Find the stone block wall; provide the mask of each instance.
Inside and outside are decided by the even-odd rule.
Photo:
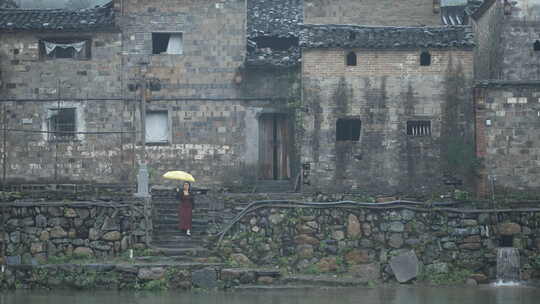
[[[145,218],[149,218],[151,213],[144,207],[145,201],[132,200],[123,202],[97,203],[86,202],[52,203],[2,203],[2,228],[0,232],[0,242],[3,254],[2,264],[29,264],[39,262],[45,262],[48,258],[75,254],[99,257],[103,257],[117,255],[128,249],[144,249],[147,245],[147,236],[151,235],[151,222],[146,222]],[[143,212],[148,212],[147,217]]]
[[[125,73],[141,78],[143,73],[146,77],[158,79],[161,85],[160,92],[154,92],[154,96],[234,97],[238,95],[233,80],[238,68],[243,64],[246,50],[246,12],[245,1],[237,0],[210,0],[170,1],[134,1],[124,1],[123,15],[118,20],[123,32],[125,56]],[[152,55],[152,32],[171,32],[182,33],[183,55]],[[140,71],[140,62],[147,64],[145,73]]]
[[[89,33],[72,33],[68,32],[56,33],[26,32],[21,31],[14,33],[1,33],[0,60],[2,67],[2,73],[1,78],[3,85],[0,96],[16,98],[55,98],[59,96],[63,98],[108,98],[121,96],[121,34],[116,32],[104,33],[95,32]],[[58,38],[89,39],[91,43],[91,57],[87,60],[61,59],[47,60],[40,58],[39,47],[39,39]]]
[[[135,133],[113,133],[103,134],[99,132],[134,132],[134,103],[113,100],[93,101],[72,101],[68,100],[45,102],[31,100],[4,103],[2,110],[6,113],[1,117],[7,129],[15,130],[0,134],[3,143],[5,134],[7,144],[1,146],[1,150],[6,152],[6,158],[2,160],[2,170],[5,166],[6,182],[30,182],[53,183],[86,182],[109,183],[127,183],[132,181],[135,165]],[[70,139],[57,141],[49,137],[49,133],[38,133],[50,131],[46,123],[52,111],[57,108],[75,108],[76,114],[76,132],[91,132],[87,134],[77,134]]]
[[[433,9],[434,0],[412,0],[404,1],[382,0],[369,0],[365,1],[347,0],[306,0],[304,3],[304,15],[305,23],[318,24],[351,24],[375,26],[426,26],[441,25],[440,14]]]
[[[245,255],[243,263],[279,265],[292,271],[315,273],[349,273],[364,281],[393,280],[394,274],[389,264],[392,258],[412,250],[425,267],[427,273],[448,273],[465,269],[486,279],[495,280],[497,248],[501,247],[503,236],[509,237],[510,246],[518,248],[523,280],[540,276],[540,270],[537,262],[540,245],[538,220],[540,216],[539,212],[519,211],[502,213],[484,212],[474,213],[438,209],[408,208],[386,209],[375,205],[370,209],[351,206],[321,208],[283,208],[268,206],[246,214],[226,236],[221,245],[221,252],[232,259],[241,261],[240,256]]]
[[[516,85],[511,84],[498,86],[496,85],[479,88],[478,96],[476,97],[477,153],[483,160],[484,168],[482,178],[483,183],[488,183],[488,177],[495,178],[494,185],[498,187],[507,187],[517,190],[536,189],[540,188],[539,178],[540,170],[540,164],[538,160],[540,151],[540,144],[538,134],[540,127],[539,115],[540,111],[540,89],[534,85]]]
[[[537,21],[532,21],[525,19],[518,20],[506,17],[502,26],[502,38],[501,44],[503,60],[501,62],[502,79],[509,80],[525,80],[540,79],[540,68],[538,62],[540,55],[540,51],[534,51],[534,42],[539,41],[540,33],[540,23]]]
[[[464,179],[466,169],[457,169],[466,157],[471,158],[474,152],[470,109],[472,102],[473,52],[465,50],[430,50],[432,61],[431,66],[419,66],[420,51],[394,50],[356,50],[358,66],[345,66],[346,51],[338,49],[315,50],[308,49],[303,51],[303,92],[304,106],[308,109],[302,116],[304,129],[302,135],[296,136],[301,139],[302,163],[310,163],[312,189],[322,188],[326,191],[347,189],[367,190],[382,193],[391,193],[402,191],[424,191],[442,186],[442,176],[447,173]],[[355,118],[361,120],[360,140],[356,141],[336,141],[336,123],[339,118]],[[431,122],[431,134],[427,136],[407,136],[407,124],[409,120],[427,120]],[[459,146],[459,156],[449,150]]]

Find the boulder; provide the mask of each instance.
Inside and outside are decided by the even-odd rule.
[[[336,272],[338,269],[337,261],[336,257],[323,257],[316,265],[320,272]]]
[[[477,281],[473,280],[475,279],[469,278],[466,281],[466,285],[471,286],[476,286],[478,285]]]
[[[340,230],[337,230],[332,233],[332,235],[333,239],[338,240],[336,241],[342,240],[346,237],[345,236],[344,232]]]
[[[269,216],[269,220],[272,225],[277,225],[282,222],[285,217],[281,214],[273,214]]]
[[[33,255],[40,253],[44,251],[44,248],[43,243],[39,242],[36,242],[31,244],[31,248],[30,250]]]
[[[402,235],[398,233],[393,233],[395,234],[391,234],[388,240],[389,247],[390,246],[394,248],[401,248],[404,242]]]
[[[94,228],[90,228],[89,231],[89,239],[93,241],[98,240],[99,238],[99,230],[98,230]]]
[[[297,246],[297,253],[300,258],[303,258],[308,259],[314,256],[314,250],[312,245],[307,245],[307,244],[305,245],[301,245]]]
[[[478,235],[473,235],[475,236],[471,236],[467,237],[464,239],[463,240],[464,243],[480,243],[481,241],[481,237]]]
[[[399,221],[393,221],[395,222],[391,222],[389,226],[389,231],[394,232],[403,232],[405,229],[405,227],[403,223]]]
[[[271,285],[273,283],[274,279],[272,277],[266,276],[262,276],[257,279],[257,283],[267,285]]]
[[[165,274],[165,268],[161,267],[154,267],[150,268],[140,268],[137,275],[139,279],[144,280],[158,280],[164,278]]]
[[[472,250],[476,250],[481,248],[482,247],[481,243],[464,243],[460,245],[459,246],[460,249]]]
[[[484,284],[488,283],[488,277],[485,275],[481,273],[475,273],[477,274],[473,274],[468,277],[474,280],[479,284]]]
[[[205,269],[203,269],[195,271],[194,270],[191,276],[192,278],[192,284],[196,287],[208,289],[218,287],[217,273],[215,269],[209,268]]]
[[[365,236],[369,237],[371,235],[372,229],[371,225],[368,223],[364,223],[362,226],[362,230]]]
[[[103,239],[109,241],[116,241],[120,240],[122,236],[120,232],[118,231],[110,231],[112,232],[105,233],[102,238]]]
[[[64,211],[64,216],[68,218],[73,218],[77,217],[77,215],[76,211],[72,208],[65,208]]]
[[[53,228],[52,228],[49,233],[51,239],[58,238],[63,238],[67,237],[67,232],[62,228],[63,227],[57,226]]]
[[[499,230],[499,234],[502,235],[509,236],[513,235],[518,234],[521,232],[521,227],[520,225],[516,223],[508,222],[509,223],[504,223],[500,224],[498,228]]]
[[[295,239],[295,243],[299,245],[307,244],[311,245],[318,246],[320,242],[317,238],[310,236],[306,234],[299,234]]]
[[[36,225],[37,227],[44,228],[47,226],[47,218],[41,214],[36,216],[36,221],[35,219]]]
[[[447,263],[443,263],[441,262],[439,263],[435,263],[427,265],[426,268],[427,272],[432,273],[439,274],[443,273],[447,273],[449,272],[449,268]]]
[[[248,257],[241,253],[231,254],[231,259],[237,264],[243,266],[248,266],[253,264],[251,260]]]
[[[94,255],[93,250],[87,247],[76,247],[78,248],[74,249],[73,254],[79,256],[92,256]]]
[[[369,254],[367,250],[357,249],[355,249],[345,254],[345,260],[349,265],[353,265],[366,263],[369,262]]]
[[[350,213],[348,218],[347,225],[347,236],[350,238],[356,238],[360,237],[362,232],[361,229],[361,225],[358,219],[355,215],[351,214]]]
[[[418,276],[420,272],[420,264],[415,252],[411,250],[406,252],[399,255],[393,257],[390,261],[390,266],[398,282],[403,283],[408,281]]]
[[[90,213],[91,212],[87,209],[84,209],[82,208],[77,210],[77,213],[80,218],[84,220],[85,219],[89,217]]]

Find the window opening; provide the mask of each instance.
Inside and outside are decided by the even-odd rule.
[[[347,54],[346,61],[347,66],[356,66],[357,64],[357,57],[356,53],[351,51]]]
[[[40,41],[40,54],[41,58],[48,59],[70,59],[68,58],[79,60],[90,59],[90,49],[91,43],[87,40],[65,39],[47,39]]]
[[[361,123],[361,119],[338,119],[336,123],[336,141],[359,141],[360,137]]]
[[[431,65],[431,56],[429,52],[425,51],[421,53],[420,58],[420,65],[423,66],[427,66]]]
[[[407,124],[407,135],[414,136],[431,136],[431,121],[408,121]]]
[[[183,38],[182,33],[152,33],[152,54],[183,54]]]
[[[62,141],[67,140],[71,140],[75,138],[76,126],[76,108],[60,108],[58,109],[50,109],[50,114],[48,124],[49,133],[49,141],[55,141],[57,140]]]
[[[534,43],[533,47],[534,49],[534,51],[540,51],[540,41],[538,40],[537,39]]]
[[[146,114],[145,127],[146,125],[145,135],[146,143],[169,143],[169,134],[168,113],[165,111],[159,111],[157,112],[149,112]]]

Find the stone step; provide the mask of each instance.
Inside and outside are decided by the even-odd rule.
[[[153,250],[166,256],[179,256],[202,257],[206,257],[211,253],[208,249],[200,247],[188,248],[176,248],[156,246],[153,245],[152,248]]]
[[[184,234],[180,234],[182,235],[155,235],[153,236],[153,240],[158,241],[176,241],[180,242],[185,241],[189,241],[193,242],[196,241],[200,241],[203,239],[199,237],[201,235],[194,234],[190,237]]]
[[[160,217],[161,218],[154,219],[154,225],[168,225],[172,224],[177,225],[181,222],[180,221],[176,216],[176,218],[172,218]],[[197,226],[208,225],[209,221],[204,219],[197,219],[193,218],[192,220],[192,224],[193,226]]]
[[[176,226],[173,228],[154,228],[153,235],[158,236],[174,236],[183,235],[186,233],[182,231],[180,231]],[[205,235],[206,233],[206,229],[200,229],[196,227],[192,227],[191,231],[192,235]]]
[[[177,227],[177,230],[180,222],[181,221],[175,220],[177,221],[171,221],[162,221],[154,223],[154,227],[169,228]],[[194,222],[192,222],[192,227],[198,227],[202,229],[206,228],[208,227],[208,223]]]
[[[180,229],[178,223],[167,223],[165,224],[161,223],[159,224],[155,224],[154,226],[154,230],[159,231],[165,232],[166,231],[179,231]],[[198,231],[206,231],[208,227],[208,225],[199,224],[193,223],[192,228],[191,230]]]
[[[284,284],[291,285],[309,285],[322,286],[345,287],[362,286],[366,286],[368,282],[364,280],[358,278],[340,277],[336,277],[325,275],[316,276],[306,275],[299,275],[297,276],[291,276],[282,278],[279,282]]]
[[[168,248],[195,248],[204,246],[202,241],[193,241],[189,242],[185,241],[181,242],[175,242],[157,241],[153,241],[152,244],[159,247]]]

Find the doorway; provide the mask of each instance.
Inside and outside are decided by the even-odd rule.
[[[290,130],[291,130],[287,114],[279,114],[273,113],[271,114],[264,114],[260,116],[259,121],[259,179],[264,180],[283,180],[290,179]]]

